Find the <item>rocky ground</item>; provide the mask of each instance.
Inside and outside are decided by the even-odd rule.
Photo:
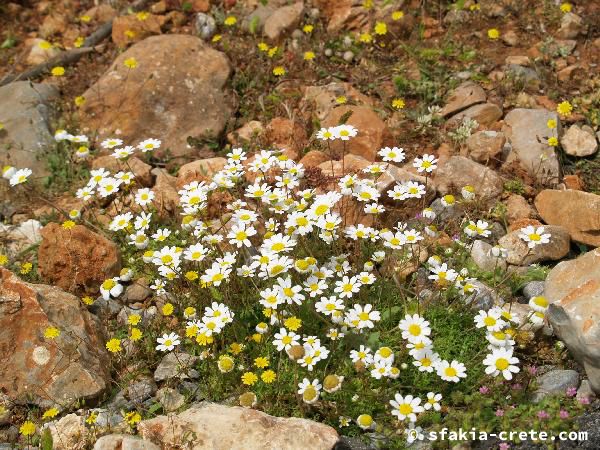
[[[588,437],[552,446],[598,448],[600,368],[600,1],[506,0],[490,1],[288,0],[26,1],[0,3],[0,162],[4,168],[0,198],[0,448],[70,449],[275,449],[450,448],[546,447],[537,442],[406,442],[404,429],[416,427],[389,416],[393,392],[425,394],[437,388],[449,402],[417,422],[425,431],[466,424],[490,431],[509,427],[588,431]],[[170,262],[155,263],[158,254],[173,258],[199,240],[227,257],[237,243],[221,247],[204,239],[209,232],[226,238],[240,231],[230,218],[243,199],[252,205],[259,200],[243,193],[259,176],[283,189],[296,182],[320,195],[344,190],[344,180],[374,179],[359,191],[346,184],[350,197],[374,196],[375,214],[344,201],[334,213],[345,226],[362,224],[385,240],[386,260],[369,259],[375,244],[357,248],[350,239],[322,250],[328,232],[303,242],[298,257],[328,260],[340,254],[363,274],[372,269],[390,296],[372,290],[360,297],[382,313],[366,332],[353,333],[351,320],[321,324],[299,307],[270,318],[244,299],[260,297],[233,280],[225,291],[198,264],[179,273]],[[415,369],[396,327],[406,313],[419,313],[455,338],[435,344],[443,358],[483,360],[488,341],[473,325],[473,315],[496,308],[523,318],[505,338],[520,360],[517,383],[492,381],[481,368],[465,388],[437,387],[439,380],[418,381],[401,371]],[[297,357],[273,350],[272,335],[281,327],[296,331],[288,316],[301,317],[303,337],[313,334],[333,348],[330,363],[298,371]],[[233,308],[236,324],[228,336],[189,332],[197,313],[217,301]],[[387,374],[371,381],[370,367],[347,357],[359,345],[393,349]],[[267,336],[269,352],[280,386],[250,382],[253,361],[265,353],[261,336]],[[316,393],[316,403],[297,389],[298,382],[326,378],[334,371],[348,393]],[[401,221],[424,241],[398,249],[386,234]],[[156,354],[156,338],[171,331],[186,337],[188,347]],[[152,213],[151,255],[136,239],[138,217]],[[265,217],[252,241],[240,266],[260,252],[258,237],[268,239],[275,233]],[[109,171],[129,187],[95,197],[84,190],[100,192]],[[325,139],[318,132],[346,126],[358,131],[351,139]],[[274,218],[292,202],[301,214],[309,203],[274,198],[270,212]],[[389,192],[412,186],[423,190],[398,206]],[[252,171],[264,148],[279,151],[261,171]],[[347,348],[325,333],[336,326],[350,336]],[[456,269],[449,288],[440,275],[442,259]],[[222,366],[223,358],[237,361],[235,381]],[[246,170],[243,189],[226,183]],[[194,184],[211,195],[193,203]],[[291,179],[276,179],[275,159]],[[235,148],[243,148],[247,161],[235,160]],[[421,163],[432,154],[432,171]]]

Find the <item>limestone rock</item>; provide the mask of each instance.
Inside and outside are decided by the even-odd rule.
[[[84,308],[79,298],[65,292],[56,287],[26,283],[5,268],[0,268],[0,360],[0,390],[19,403],[33,403],[45,407],[58,403],[66,406],[78,399],[94,399],[101,395],[108,387],[109,380],[107,356],[98,320]],[[51,342],[42,335],[48,327],[56,327],[62,332]]]
[[[492,245],[482,240],[475,240],[471,248],[471,256],[476,265],[482,270],[492,272],[498,269],[505,271],[507,266],[506,260],[500,257],[496,257],[491,254]]]
[[[469,185],[474,187],[477,195],[483,199],[490,200],[498,198],[503,191],[503,183],[502,179],[496,172],[469,159],[461,156],[452,156],[445,164],[439,167],[434,173],[434,183],[437,190],[442,194],[454,193],[459,192],[464,186]]]
[[[40,276],[50,283],[70,292],[97,292],[101,283],[108,278],[118,275],[121,268],[121,258],[118,246],[113,242],[81,225],[76,225],[70,229],[65,229],[57,223],[50,223],[43,228],[41,233],[43,239],[38,251],[38,269]]]
[[[153,443],[135,436],[120,434],[109,434],[111,435],[106,435],[99,438],[94,445],[93,450],[160,450],[160,447]]]
[[[558,126],[555,131],[560,135],[560,122],[557,113],[541,109],[526,109],[518,108],[511,111],[505,116],[503,130],[513,148],[509,160],[514,159],[540,184],[553,186],[559,182],[560,170],[558,158],[553,148],[547,144],[547,139],[550,135],[550,131],[547,126],[547,122],[551,119],[556,120]]]
[[[51,102],[58,97],[58,90],[53,86],[45,84],[32,84],[28,81],[17,81],[4,86],[0,87],[0,117],[5,129],[0,134],[0,165],[11,165],[18,168],[29,168],[33,170],[33,177],[39,177],[48,173],[47,168],[46,155],[55,143],[49,129],[49,123],[52,115]]]
[[[562,262],[555,266],[550,272],[546,280],[544,295],[548,300],[550,304],[547,316],[554,331],[567,346],[574,356],[584,367],[588,376],[591,387],[596,393],[600,393],[600,249],[596,249],[582,255],[576,259]]]
[[[160,136],[163,144],[157,154],[164,156],[167,152],[174,158],[191,160],[200,155],[200,150],[190,145],[188,141],[201,143],[205,139],[214,139],[221,134],[232,112],[230,93],[224,88],[231,71],[229,60],[224,54],[209,47],[199,38],[187,35],[170,34],[150,37],[134,45],[116,59],[105,74],[83,94],[87,100],[81,109],[82,125],[98,131],[101,139],[107,136],[114,136],[115,130],[120,130],[122,140],[134,144],[149,137]],[[129,69],[123,62],[134,57],[137,63],[136,69]],[[205,154],[213,153],[202,147]]]
[[[31,66],[34,66],[45,62],[61,53],[61,50],[55,46],[53,46],[50,48],[42,48],[43,44],[46,41],[43,39],[33,38],[25,41],[25,45],[28,47],[25,63]],[[29,83],[25,81],[15,82],[11,83],[13,86],[17,83]]]
[[[266,37],[272,40],[277,40],[281,38],[284,33],[288,32],[297,27],[304,12],[304,3],[301,1],[290,5],[279,8],[272,13],[265,21],[263,30]]]
[[[560,141],[563,148],[568,155],[583,157],[592,155],[598,151],[598,145],[593,130],[589,130],[578,126],[579,125],[572,125],[562,137]]]
[[[230,407],[209,403],[195,405],[179,414],[171,416],[159,416],[153,419],[141,421],[138,425],[139,434],[145,439],[158,443],[164,448],[181,444],[182,436],[196,436],[185,446],[191,450],[259,450],[267,449],[290,450],[331,450],[338,440],[338,433],[329,426],[305,419],[295,418],[280,418],[271,416],[256,410],[239,407]]]
[[[544,226],[545,232],[551,233],[550,243],[537,245],[533,249],[529,249],[526,243],[519,237],[520,231],[518,228],[499,239],[498,243],[508,251],[507,263],[516,265],[528,265],[533,263],[554,260],[558,260],[564,257],[568,254],[570,247],[570,240],[569,233],[563,227],[552,225]]]
[[[574,241],[597,247],[600,246],[600,196],[577,190],[544,190],[537,195],[535,202],[535,206],[539,214],[546,223],[554,225],[559,225],[566,228]]]
[[[503,149],[506,139],[503,133],[494,131],[481,131],[473,134],[467,139],[466,144],[469,151],[469,157],[475,161],[484,164],[495,161],[499,161],[501,158]]]
[[[465,110],[454,115],[448,120],[447,125],[449,127],[458,127],[466,118],[474,120],[480,125],[488,127],[501,118],[503,113],[501,108],[495,104],[491,103],[483,103],[481,104],[477,104],[470,107]]]
[[[580,379],[578,371],[572,370],[552,370],[540,376],[536,380],[538,388],[534,395],[534,401],[539,401],[543,398],[550,395],[565,395],[567,390],[570,388],[578,388]]]
[[[173,353],[173,352],[165,355],[154,372],[154,378],[157,382],[166,380],[172,378],[186,379],[198,377],[198,372],[193,367],[199,359],[199,357],[184,353]]]
[[[575,39],[579,34],[587,33],[587,27],[584,23],[582,18],[576,14],[571,12],[568,12],[562,16],[560,29],[556,33],[557,37],[561,39]]]
[[[485,91],[477,84],[471,81],[467,81],[456,88],[450,95],[445,106],[442,109],[440,114],[444,117],[446,117],[466,109],[469,107],[479,103],[484,103],[487,98]]]

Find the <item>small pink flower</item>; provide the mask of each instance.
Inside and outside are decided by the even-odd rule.
[[[503,442],[499,444],[499,449],[502,450],[507,450],[511,447],[510,446],[508,443],[504,442]]]
[[[522,389],[522,385],[520,383],[516,383],[512,385],[512,389],[515,390],[520,390]]]
[[[495,413],[496,416],[499,417],[503,417],[504,415],[504,410],[502,409],[497,409]]]
[[[577,393],[577,388],[573,387],[569,387],[566,392],[566,395],[570,397],[574,397]]]
[[[562,419],[566,419],[570,416],[569,415],[568,411],[564,410],[560,410],[559,415],[560,418]]]
[[[530,375],[536,375],[538,371],[536,366],[528,366],[527,369]]]
[[[479,389],[479,391],[480,393],[485,395],[489,393],[490,391],[489,387],[485,386],[481,386]]]
[[[586,396],[579,399],[579,403],[583,405],[588,405],[590,404],[590,400],[589,397]]]
[[[550,417],[549,415],[546,411],[542,410],[538,412],[537,415],[538,418],[544,420],[549,418]]]

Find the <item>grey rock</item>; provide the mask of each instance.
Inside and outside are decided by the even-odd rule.
[[[482,240],[475,240],[471,248],[471,256],[476,265],[483,270],[492,272],[497,269],[506,270],[507,265],[506,260],[500,257],[496,257],[491,254],[492,245]]]
[[[53,115],[51,103],[58,98],[58,89],[52,85],[44,84],[34,84],[27,81],[17,81],[4,86],[0,87],[0,117],[4,125],[4,130],[0,131],[0,162],[2,166],[9,165],[19,168],[32,168],[35,177],[43,176],[48,173],[47,166],[47,154],[55,144],[53,137],[50,132],[50,122]]]
[[[473,309],[477,311],[482,310],[486,311],[495,306],[500,306],[505,304],[505,301],[496,291],[485,284],[477,280],[472,283],[476,286],[476,291],[465,299],[465,303]]]
[[[40,232],[42,226],[40,222],[34,219],[30,219],[15,226],[0,224],[0,236],[2,239],[4,244],[7,245],[11,253],[18,253],[28,247],[39,243],[42,239]]]
[[[586,399],[590,402],[596,398],[596,395],[592,389],[591,384],[590,386],[589,380],[585,379],[581,383],[576,395],[577,400],[582,401],[580,400]]]
[[[134,403],[138,404],[143,402],[154,395],[157,391],[157,386],[152,378],[144,378],[131,383],[127,388],[126,396]]]
[[[274,12],[274,8],[268,5],[259,4],[257,8],[242,21],[242,26],[246,31],[257,33],[262,31],[266,21]]]
[[[215,34],[216,30],[216,23],[215,19],[211,16],[205,13],[197,13],[194,21],[194,25],[197,33],[202,39],[207,40],[211,38]]]
[[[162,381],[176,377],[181,379],[198,378],[199,376],[198,372],[191,367],[199,360],[199,357],[184,353],[177,353],[173,352],[165,355],[154,373],[154,377],[155,381]]]
[[[132,303],[141,302],[152,296],[153,291],[149,288],[147,280],[143,279],[140,279],[135,281],[130,285],[126,288],[121,299],[125,303]]]
[[[446,15],[443,20],[443,23],[447,25],[454,24],[466,23],[469,19],[470,15],[467,11],[460,9],[451,9]]]
[[[551,234],[550,243],[538,245],[531,249],[527,245],[519,236],[520,230],[513,231],[502,237],[497,243],[508,250],[507,263],[517,265],[528,265],[534,263],[546,261],[555,261],[564,257],[569,253],[570,247],[570,236],[566,229],[560,226],[544,225],[545,231]]]
[[[531,281],[526,284],[523,288],[523,293],[528,300],[533,297],[540,296],[544,293],[545,285],[545,281]]]
[[[526,91],[531,92],[540,90],[541,80],[538,74],[534,69],[514,64],[509,64],[506,69],[506,74],[512,77],[518,84],[522,84]]]
[[[538,402],[548,395],[565,394],[568,388],[578,388],[580,381],[580,377],[578,372],[574,370],[552,370],[547,373],[537,378],[536,377],[537,389],[534,394],[533,401]]]
[[[539,184],[553,186],[558,183],[560,174],[559,163],[555,150],[547,144],[547,139],[550,135],[547,125],[548,120],[552,119],[557,121],[558,126],[556,132],[560,133],[560,121],[556,112],[540,109],[529,109],[517,108],[509,112],[504,119],[505,125],[503,130],[513,149],[507,159],[507,163],[518,162]]]
[[[156,399],[161,403],[165,411],[170,412],[175,411],[185,404],[185,397],[176,390],[168,387],[164,387],[159,390],[156,395]]]

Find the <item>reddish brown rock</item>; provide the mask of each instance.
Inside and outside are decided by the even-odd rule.
[[[519,195],[513,194],[506,201],[506,217],[509,224],[512,224],[522,219],[526,219],[535,218],[536,216],[535,210],[529,204],[525,198]]]
[[[451,128],[459,126],[463,121],[465,119],[471,119],[477,121],[478,124],[483,126],[488,127],[501,118],[503,113],[500,107],[493,103],[484,103],[472,106],[463,111],[456,114],[449,119],[448,118],[447,126]]]
[[[584,191],[585,190],[585,186],[583,181],[580,176],[576,174],[572,175],[565,175],[563,178],[563,182],[565,185],[567,189]]]
[[[106,279],[118,275],[121,268],[121,256],[117,245],[82,225],[76,225],[70,229],[65,229],[57,223],[50,223],[41,230],[42,242],[38,251],[38,270],[41,277],[48,282],[70,292],[97,292],[101,283]]]
[[[278,40],[286,33],[298,26],[304,10],[304,2],[297,2],[291,5],[287,5],[277,9],[270,15],[266,18],[263,29],[265,36],[272,40]]]
[[[52,286],[30,284],[22,281],[10,271],[0,267],[0,359],[0,390],[16,403],[33,403],[43,407],[60,404],[62,409],[66,409],[77,399],[83,400],[96,398],[108,388],[109,376],[107,371],[108,361],[98,320],[84,308],[79,298]],[[60,330],[60,335],[52,340],[44,337],[44,330],[53,326]]]
[[[152,35],[161,34],[161,28],[165,21],[165,17],[152,14],[150,14],[143,21],[135,15],[130,15],[117,17],[113,20],[112,35],[113,42],[120,48],[124,48],[133,43],[138,42]]]
[[[307,144],[308,139],[304,127],[298,122],[289,119],[277,117],[271,120],[266,129],[266,138],[268,143],[276,150],[291,150],[296,153],[302,151]]]
[[[539,193],[535,200],[536,209],[544,221],[549,224],[562,226],[568,230],[573,240],[579,242],[596,247],[600,246],[600,195],[574,190],[567,190],[561,191],[548,189]]]
[[[150,37],[134,45],[118,57],[103,76],[83,94],[87,100],[81,109],[81,125],[98,131],[100,140],[115,135],[116,130],[120,130],[120,138],[133,145],[148,137],[159,137],[162,142],[160,151],[155,151],[159,157],[168,154],[180,163],[213,153],[202,142],[216,139],[223,131],[232,111],[230,94],[224,88],[231,70],[227,57],[222,53],[211,48],[195,36],[170,34]],[[136,69],[130,69],[123,63],[130,58],[134,58],[137,63]]]
[[[323,122],[323,126],[330,127],[339,125],[340,119],[351,113],[345,123],[354,126],[358,131],[358,135],[348,141],[335,140],[331,144],[331,149],[335,152],[337,156],[341,156],[345,147],[347,153],[352,153],[361,156],[370,161],[375,161],[379,150],[387,145],[393,145],[393,139],[391,134],[385,123],[381,119],[372,109],[364,106],[348,106],[344,105],[336,108],[331,111]]]
[[[328,20],[327,30],[332,33],[341,29],[350,30],[356,30],[361,28],[368,24],[367,10],[362,7],[362,2],[354,0],[315,0],[314,5],[323,11]]]
[[[318,150],[311,150],[302,157],[299,162],[301,164],[305,167],[315,167],[331,159],[325,153]]]

